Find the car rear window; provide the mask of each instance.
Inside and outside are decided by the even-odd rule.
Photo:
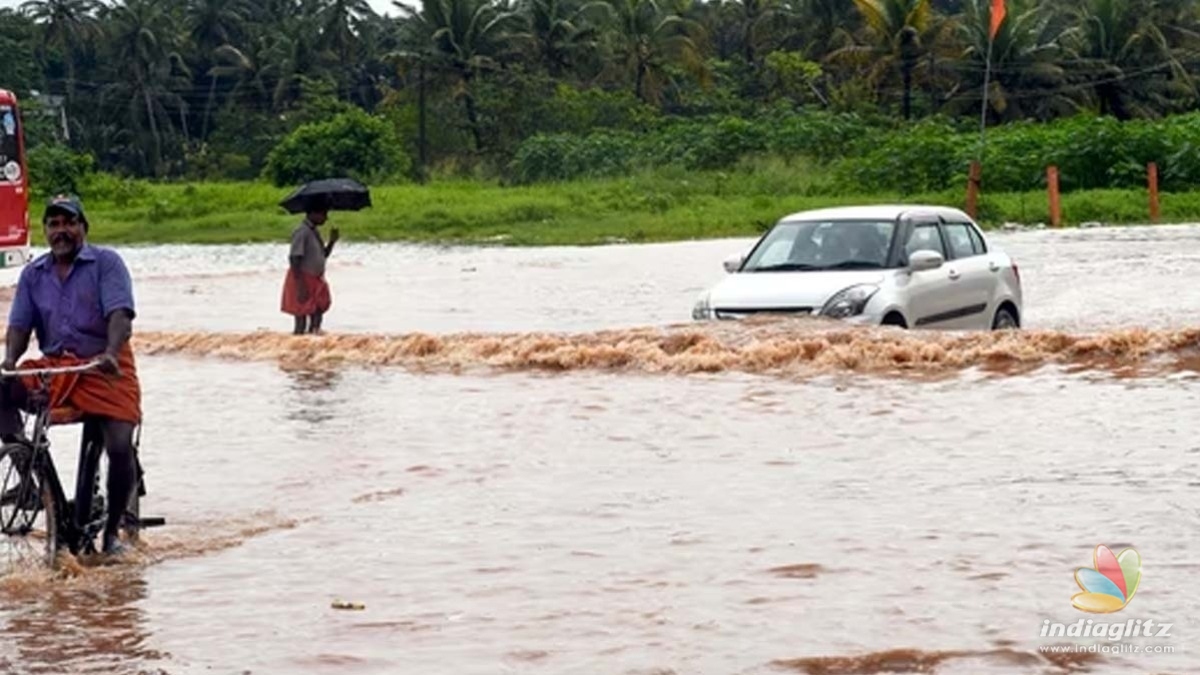
[[[984,248],[978,233],[967,223],[946,223],[943,228],[947,236],[949,248],[955,258],[964,258],[984,253]]]

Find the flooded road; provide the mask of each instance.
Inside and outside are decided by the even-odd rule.
[[[169,527],[151,531],[135,564],[85,569],[64,580],[19,566],[0,579],[0,672],[67,673],[977,673],[1194,673],[1200,601],[1190,588],[1200,571],[1200,460],[1193,328],[1200,325],[1200,227],[993,234],[1020,263],[1026,295],[1026,335],[1008,336],[850,331],[798,323],[685,327],[695,294],[721,276],[720,260],[749,243],[741,240],[632,247],[521,250],[342,245],[329,267],[335,302],[324,339],[291,339],[278,305],[284,247],[122,248],[133,270],[141,312],[136,325],[145,410],[146,512],[168,517]],[[1071,607],[1075,568],[1089,565],[1097,544],[1140,552],[1144,579],[1129,607],[1114,615],[1086,615]],[[1173,624],[1168,638],[1042,638],[1044,624],[1146,620]],[[1141,647],[1141,653],[1050,653],[1047,647],[1072,644]],[[76,428],[55,429],[58,456],[73,459]],[[331,609],[336,599],[365,603],[361,612]]]

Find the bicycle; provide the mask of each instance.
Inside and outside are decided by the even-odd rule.
[[[85,372],[97,366],[98,361],[74,366],[0,371],[0,379],[27,376],[36,377],[40,386],[30,391],[30,416],[33,420],[32,432],[26,438],[0,446],[0,532],[11,537],[24,537],[40,529],[45,535],[45,564],[53,568],[59,552],[64,549],[77,556],[97,553],[96,539],[103,533],[109,507],[106,497],[106,462],[102,473],[101,458],[107,459],[100,419],[71,411],[67,421],[53,422],[48,395],[50,378],[55,375]],[[50,426],[82,423],[83,427],[73,500],[68,500],[51,456],[48,432]],[[137,543],[141,529],[165,525],[164,518],[141,518],[139,501],[146,494],[143,470],[138,455],[142,427],[138,425],[133,443],[137,481],[122,519],[121,531],[129,543]],[[41,514],[40,527],[34,527]]]

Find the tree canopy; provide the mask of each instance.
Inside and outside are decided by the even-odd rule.
[[[0,85],[27,97],[31,142],[89,155],[100,169],[134,176],[247,178],[262,175],[276,146],[294,132],[358,109],[390,127],[376,132],[412,159],[399,161],[387,152],[389,166],[433,166],[448,172],[503,171],[525,142],[538,134],[585,133],[599,126],[636,134],[657,119],[747,115],[774,106],[912,119],[980,119],[986,55],[991,54],[987,122],[1044,121],[1089,111],[1122,119],[1162,117],[1196,108],[1200,57],[1200,4],[1194,0],[1011,0],[995,41],[989,45],[990,0],[426,0],[416,8],[397,3],[398,17],[380,17],[362,0],[31,0],[14,10],[0,10]]]

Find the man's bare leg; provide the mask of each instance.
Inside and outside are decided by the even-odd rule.
[[[24,429],[19,410],[25,408],[29,398],[29,394],[21,380],[14,378],[9,378],[0,383],[0,443],[10,443],[24,437]]]
[[[109,504],[103,542],[104,553],[119,553],[121,548],[118,542],[119,529],[136,483],[136,467],[132,440],[134,427],[132,423],[105,419],[103,430],[105,446],[109,461],[107,485]]]
[[[299,315],[295,316],[294,327],[294,335],[301,335],[307,333],[307,316]]]
[[[323,313],[318,312],[310,316],[310,325],[309,332],[313,334],[318,334],[321,330],[322,321],[323,317]]]

